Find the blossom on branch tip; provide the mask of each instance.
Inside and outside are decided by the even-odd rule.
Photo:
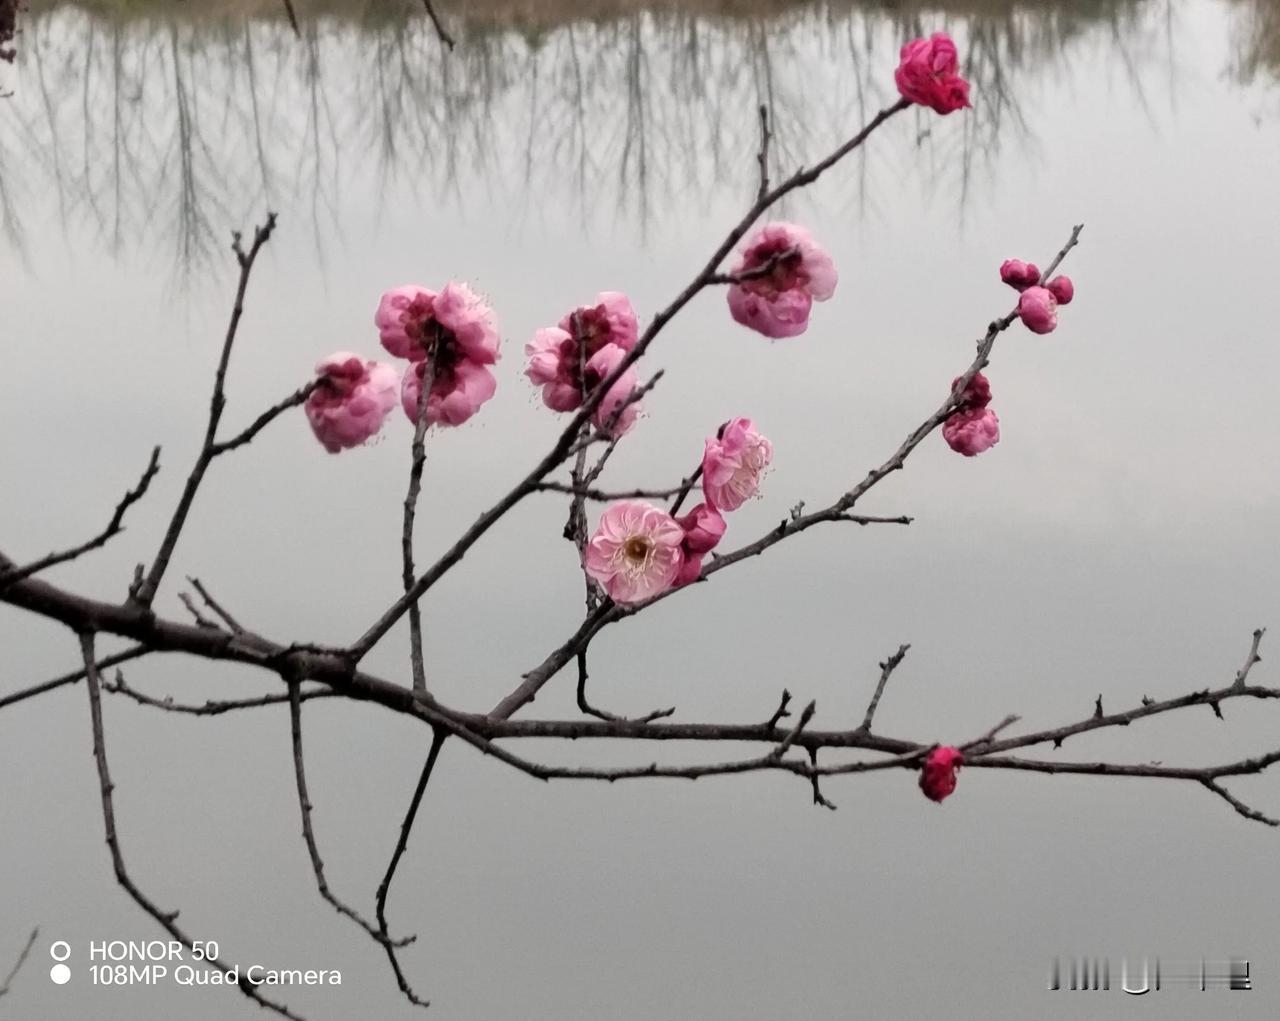
[[[1057,327],[1057,308],[1058,302],[1053,293],[1045,287],[1033,286],[1023,291],[1018,302],[1017,313],[1027,328],[1038,334],[1046,334],[1051,332]]]
[[[989,449],[999,441],[1000,435],[998,418],[993,410],[981,406],[955,412],[943,423],[942,431],[944,439],[952,450],[965,456],[972,457]]]
[[[919,785],[922,791],[929,799],[939,803],[955,791],[957,783],[956,771],[963,763],[963,755],[957,748],[948,746],[934,748],[927,757],[922,767],[919,779]]]
[[[930,38],[913,40],[903,45],[900,52],[900,63],[894,75],[899,94],[910,102],[930,107],[936,112],[944,115],[959,109],[970,107],[968,82],[959,74],[957,49],[950,36],[942,32],[936,32]]]
[[[595,533],[587,544],[584,556],[584,569],[589,576],[601,584],[607,594],[620,605],[630,605],[656,596],[672,587],[683,566],[682,544],[686,532],[668,512],[646,501],[626,500],[611,504],[603,513]]]
[[[758,492],[761,475],[772,460],[773,450],[771,443],[756,430],[752,421],[745,418],[735,418],[726,423],[715,436],[706,440],[702,465],[702,487],[707,504],[720,511],[734,511]]]
[[[1074,286],[1070,278],[1064,275],[1059,275],[1048,281],[1045,286],[1053,295],[1059,305],[1065,305],[1070,303],[1074,295]]]
[[[1001,280],[1018,291],[1023,291],[1038,284],[1041,276],[1039,269],[1032,263],[1028,263],[1015,259],[1009,259],[1002,263],[1000,269]]]
[[[831,297],[838,281],[838,275],[830,256],[803,227],[783,222],[772,222],[763,226],[748,240],[730,274],[737,281],[729,286],[728,301],[732,317],[741,324],[771,338],[793,337],[805,332],[813,300],[824,301]]]
[[[393,366],[364,359],[350,352],[338,352],[322,360],[315,366],[319,382],[304,403],[304,412],[316,437],[330,453],[358,446],[377,434],[396,400],[397,376]]]
[[[414,284],[389,290],[382,295],[375,317],[382,344],[394,356],[416,361],[424,360],[432,344],[453,349],[455,357],[464,357],[480,365],[495,364],[499,355],[499,335],[492,309],[464,283],[450,282],[438,294]]]

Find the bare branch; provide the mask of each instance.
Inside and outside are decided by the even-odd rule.
[[[339,913],[352,920],[378,943],[394,947],[406,946],[416,940],[416,935],[394,941],[369,923],[363,916],[333,894],[327,882],[312,823],[313,806],[308,793],[303,754],[301,723],[301,710],[302,700],[299,683],[291,680],[287,697],[289,702],[292,751],[297,791],[303,826],[303,835],[319,894]]]
[[[646,489],[640,488],[621,491],[606,491],[590,487],[575,487],[572,483],[568,484],[556,482],[541,482],[535,488],[539,491],[556,492],[598,502],[608,502],[631,499],[668,499],[682,490],[678,487],[665,489]],[[578,453],[585,454],[584,446]]]
[[[0,998],[10,991],[11,984],[27,959],[39,933],[39,927],[34,927],[16,961],[0,986]]]
[[[416,514],[425,462],[425,435],[428,427],[427,412],[430,395],[435,376],[435,352],[441,336],[441,327],[437,324],[424,362],[411,449],[411,462],[407,492],[403,503],[402,546],[402,581],[405,593],[409,593],[413,588],[415,577],[413,537]],[[421,614],[416,598],[409,605],[412,683],[414,691],[423,693],[427,691],[425,672]],[[411,366],[409,371],[417,371],[415,366]]]
[[[763,201],[769,190],[769,174],[768,170],[770,145],[772,134],[770,130],[767,106],[760,104],[758,108],[758,115],[760,127],[760,145],[756,159],[759,169],[759,185],[756,197],[757,203]]]
[[[249,699],[231,700],[210,700],[198,705],[178,703],[170,697],[157,698],[138,691],[127,684],[121,671],[117,670],[114,682],[103,681],[103,690],[113,694],[123,695],[140,705],[175,713],[202,716],[215,716],[239,710],[252,709],[289,702],[289,694],[272,694]],[[317,688],[300,692],[301,701],[339,697],[338,693],[328,688]]]
[[[244,430],[227,441],[217,442],[211,445],[211,456],[216,457],[234,450],[250,442],[268,425],[284,412],[303,404],[311,394],[320,384],[320,380],[312,380],[275,404],[262,413]]]
[[[455,48],[455,40],[445,28],[440,18],[433,7],[432,0],[423,0],[423,2],[436,34],[440,41],[451,51]]]
[[[283,4],[287,15],[288,20],[296,36],[301,38],[301,33],[295,9],[292,0],[283,0]]]
[[[588,676],[585,650],[577,655],[578,664],[577,701],[578,708],[585,714],[612,722],[645,723],[672,716],[675,712],[675,706],[664,709],[655,710],[636,718],[623,717],[594,707],[588,701],[586,695],[586,684]]]
[[[1235,797],[1221,785],[1210,779],[1204,779],[1200,782],[1209,790],[1229,803],[1236,812],[1248,819],[1259,822],[1272,827],[1280,827],[1280,820],[1265,815],[1249,806]]]
[[[869,733],[871,728],[874,715],[889,679],[892,674],[901,663],[910,648],[910,644],[902,644],[893,655],[879,664],[881,672],[878,682],[859,728],[863,733]]]
[[[225,393],[226,376],[240,320],[244,310],[244,301],[253,267],[260,251],[270,238],[276,224],[276,214],[269,213],[264,225],[255,229],[253,242],[247,254],[242,248],[240,232],[234,232],[232,249],[236,256],[240,271],[234,302],[215,376],[206,431],[199,455],[185,483],[184,488],[152,565],[145,577],[131,586],[130,601],[144,607],[150,607],[169,563],[202,480],[213,459],[230,446],[220,450],[216,441],[217,431],[226,402]],[[245,431],[255,436],[260,426]]]
[[[115,875],[119,884],[140,907],[189,950],[193,947],[192,939],[176,925],[177,911],[166,912],[157,907],[135,884],[126,867],[116,829],[113,794],[114,788],[108,767],[101,707],[100,681],[94,648],[93,633],[81,632],[80,641],[89,695],[94,757],[98,774],[105,833]],[[285,1006],[263,996],[241,971],[237,985],[243,994],[265,1008],[293,1021],[305,1021]],[[219,959],[206,962],[227,975],[238,970]]]
[[[235,634],[243,634],[245,630],[212,596],[199,578],[188,576],[187,580],[193,587],[210,610],[218,616],[227,627]]]
[[[52,553],[41,559],[23,567],[9,568],[0,565],[0,589],[56,565],[73,560],[85,553],[102,547],[112,538],[124,530],[123,521],[126,510],[144,496],[152,480],[159,470],[160,447],[156,446],[153,450],[148,464],[136,485],[125,494],[116,506],[110,519],[103,531],[93,538],[68,550]]]
[[[434,728],[431,745],[426,760],[400,828],[399,836],[387,868],[376,892],[376,915],[381,935],[385,938],[388,934],[386,907],[389,890],[408,842],[426,787],[429,782],[442,746],[448,735],[447,731],[441,728]],[[398,959],[394,944],[387,939],[383,944],[400,990],[410,1003],[425,1008],[429,1006],[429,1001],[419,998],[408,983]]]
[[[18,703],[35,696],[78,682],[86,677],[86,670],[82,668],[76,671],[71,672],[0,698],[0,709]],[[96,665],[100,672],[111,667],[146,655],[151,650],[143,645],[135,645],[128,650],[103,658]]]
[[[1259,650],[1261,641],[1266,632],[1266,628],[1258,628],[1253,632],[1251,648],[1243,666],[1236,676],[1233,688],[1238,689],[1244,689],[1246,685],[1248,676],[1254,665],[1261,661]]]

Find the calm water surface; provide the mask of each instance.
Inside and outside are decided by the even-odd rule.
[[[1087,226],[1069,266],[1078,294],[1050,338],[1009,331],[990,370],[1004,436],[993,452],[970,462],[932,438],[867,506],[917,518],[909,530],[816,530],[607,632],[593,647],[594,697],[620,713],[676,703],[680,720],[764,720],[784,687],[817,703],[822,726],[859,719],[881,659],[904,641],[913,645],[879,712],[888,734],[964,742],[1013,711],[1037,729],[1086,716],[1100,691],[1108,708],[1224,682],[1240,665],[1253,627],[1280,624],[1280,433],[1273,418],[1280,359],[1271,298],[1280,250],[1280,17],[1273,3],[1147,3],[626,7],[605,2],[445,5],[462,40],[446,58],[415,7],[296,3],[311,12],[298,41],[270,4],[193,17],[183,7],[33,4],[0,107],[0,335],[9,385],[0,412],[0,546],[21,560],[92,533],[160,441],[165,471],[121,538],[52,578],[118,599],[136,562],[151,554],[197,444],[233,281],[228,234],[277,209],[281,225],[256,274],[230,384],[229,422],[243,422],[302,382],[316,358],[340,348],[377,353],[371,313],[387,285],[467,278],[490,296],[506,337],[497,397],[469,426],[431,439],[420,543],[424,562],[537,459],[558,427],[520,375],[524,340],[600,289],[625,289],[646,317],[682,287],[752,197],[757,104],[771,109],[779,170],[821,157],[888,101],[900,40],[945,25],[959,40],[977,103],[965,117],[902,116],[786,210],[834,252],[842,282],[801,340],[771,344],[732,325],[719,294],[701,297],[663,334],[650,359],[667,374],[605,476],[610,487],[666,484],[696,460],[705,434],[730,415],[753,416],[777,448],[763,498],[733,516],[730,546],[756,538],[801,498],[820,507],[890,453],[969,360],[973,339],[1011,304],[995,269],[1008,256],[1047,261],[1078,221]],[[1202,791],[1171,784],[969,772],[944,808],[925,802],[906,772],[828,785],[839,812],[816,810],[795,778],[753,777],[685,785],[541,786],[460,748],[447,747],[399,882],[393,924],[421,936],[404,958],[439,1018],[1029,1017],[1272,1018],[1280,1007],[1276,832],[1244,821]],[[124,850],[154,898],[240,963],[343,970],[342,987],[294,991],[286,999],[308,1018],[412,1018],[376,948],[316,898],[299,833],[284,712],[190,721],[111,701],[107,714]],[[396,595],[407,422],[394,418],[378,445],[330,459],[296,416],[211,472],[159,603],[176,616],[178,579],[200,575],[241,618],[271,636],[348,642]],[[144,939],[156,933],[114,884],[102,839],[83,691],[76,687],[0,714],[0,963],[13,957],[34,923],[49,940]],[[486,537],[427,599],[429,671],[441,698],[485,710],[576,625],[582,600],[560,500],[531,501]],[[306,708],[316,828],[335,890],[368,905],[425,751],[420,729],[353,705]],[[93,988],[82,953],[69,986],[50,984],[41,948],[3,1004],[14,1018],[223,1018],[257,1013],[237,996],[212,989]],[[1080,1000],[1044,991],[1053,955],[1250,958],[1256,990]],[[1222,724],[1205,712],[1067,743],[1071,757],[1199,764],[1275,748],[1275,712],[1229,705]],[[72,668],[75,644],[58,628],[0,611],[0,691]],[[171,658],[133,666],[130,684],[192,701],[261,691],[260,676]],[[557,762],[650,761],[653,748],[539,748]],[[406,677],[407,636],[397,631],[370,658],[377,673]],[[1280,778],[1232,784],[1265,811],[1280,813]],[[537,715],[575,712],[564,677],[537,700]],[[1258,680],[1280,686],[1266,648]]]

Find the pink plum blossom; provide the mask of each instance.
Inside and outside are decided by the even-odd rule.
[[[320,382],[305,401],[304,411],[316,437],[330,453],[357,446],[376,435],[395,402],[396,372],[392,366],[364,359],[350,352],[338,352],[320,361],[315,368]]]
[[[480,365],[495,364],[499,354],[499,337],[493,312],[485,302],[463,282],[449,282],[439,294],[415,285],[396,288],[383,294],[374,318],[383,346],[394,356],[416,361],[424,359],[433,340],[438,340],[441,350],[451,349],[453,357],[464,357]]]
[[[1028,263],[1015,259],[1009,259],[1002,263],[1000,269],[1001,280],[1018,291],[1022,291],[1038,284],[1041,276],[1039,269],[1032,263]]]
[[[963,392],[959,394],[957,405],[961,409],[986,407],[991,402],[991,392],[989,380],[979,371],[974,376]],[[952,383],[952,393],[956,392],[956,388],[963,377],[956,377]]]
[[[899,94],[910,102],[926,106],[943,115],[971,106],[968,95],[969,84],[958,72],[958,54],[954,43],[947,33],[937,32],[928,39],[916,39],[903,45],[900,52],[900,63],[894,75]]]
[[[621,605],[631,605],[659,595],[673,586],[683,564],[682,544],[686,532],[677,521],[664,510],[645,501],[627,500],[611,504],[603,513],[597,528],[585,549],[584,568],[589,576],[600,583],[609,597]]]
[[[1018,302],[1017,312],[1026,327],[1037,334],[1046,334],[1051,332],[1057,327],[1057,300],[1052,292],[1045,287],[1035,286],[1023,291]]]
[[[558,324],[560,329],[573,336],[575,340],[585,341],[588,358],[606,344],[614,344],[626,351],[630,351],[635,345],[638,335],[638,326],[635,313],[628,297],[620,292],[607,291],[597,294],[595,305],[581,307],[563,317]]]
[[[428,424],[459,425],[471,418],[496,392],[496,380],[489,369],[466,358],[460,358],[449,364],[436,363],[431,387],[427,397],[426,415]],[[417,423],[423,378],[428,364],[425,360],[411,363],[405,371],[401,385],[401,401],[403,409],[411,422]]]
[[[999,441],[1000,434],[998,417],[994,411],[986,407],[975,407],[958,411],[947,418],[942,427],[943,437],[952,450],[965,456],[972,457],[989,449]]]
[[[581,307],[566,315],[557,327],[540,329],[524,348],[529,361],[524,374],[536,385],[541,386],[544,404],[558,412],[577,409],[585,398],[634,346],[637,339],[637,322],[629,299],[621,292],[600,292],[595,305]],[[609,407],[596,421],[599,426],[631,392],[635,385],[634,374],[629,372],[610,391],[599,407]],[[624,411],[620,424],[624,433],[629,428],[639,410],[633,405]]]
[[[592,415],[593,424],[599,429],[608,429],[610,435],[616,438],[625,434],[632,428],[641,409],[640,401],[627,402],[638,385],[638,378],[633,368],[627,368],[600,401]],[[607,344],[587,361],[583,378],[587,393],[591,393],[616,369],[625,357],[625,352],[617,345]]]
[[[1053,295],[1059,305],[1068,305],[1074,297],[1074,285],[1070,278],[1064,275],[1059,275],[1048,281],[1045,286]]]
[[[735,510],[757,493],[762,473],[772,460],[773,450],[771,443],[755,429],[751,419],[735,418],[724,425],[716,436],[707,439],[702,464],[702,486],[707,503],[721,511]]]
[[[829,254],[816,243],[805,228],[785,222],[773,222],[763,226],[747,241],[730,273],[736,277],[771,264],[770,272],[729,285],[728,300],[731,314],[737,322],[771,338],[793,337],[805,332],[813,300],[824,301],[832,296],[839,277]]]
[[[675,519],[684,531],[682,545],[683,561],[681,569],[675,581],[675,586],[683,586],[695,581],[701,576],[703,557],[719,543],[726,530],[726,521],[715,508],[705,503],[700,503],[687,514]]]
[[[949,746],[934,748],[927,757],[922,767],[918,785],[927,798],[939,803],[955,791],[957,783],[956,771],[963,765],[964,759],[959,749]]]

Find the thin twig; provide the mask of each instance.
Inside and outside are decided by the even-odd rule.
[[[240,710],[254,709],[289,702],[289,694],[271,694],[248,699],[230,700],[209,700],[202,704],[187,704],[176,702],[171,697],[157,698],[139,691],[127,684],[121,671],[117,670],[114,682],[103,681],[103,690],[113,694],[123,695],[140,705],[181,714],[203,716],[216,716]],[[328,688],[314,688],[301,692],[300,697],[302,701],[340,697],[338,693]]]
[[[756,158],[759,170],[759,185],[756,197],[757,203],[763,201],[769,190],[769,152],[772,135],[769,124],[768,109],[763,103],[758,106],[758,114],[760,129],[760,146]]]
[[[588,677],[586,655],[585,651],[578,654],[578,678],[576,694],[578,708],[585,714],[610,722],[637,723],[647,723],[672,716],[676,710],[674,706],[652,711],[639,717],[631,718],[614,714],[591,705],[586,696],[586,684]]]
[[[268,425],[284,412],[303,404],[311,394],[320,384],[320,380],[316,379],[307,383],[260,414],[250,425],[230,439],[212,444],[211,454],[215,457],[234,450],[250,442]]]
[[[296,36],[301,39],[301,33],[298,21],[292,0],[283,0],[284,7],[290,24]]]
[[[86,677],[86,670],[82,668],[0,698],[0,709],[53,690],[78,682]],[[152,650],[143,645],[136,645],[128,649],[104,658],[96,664],[100,671],[145,655]]]
[[[227,448],[219,449],[216,441],[217,431],[226,402],[225,393],[226,376],[238,328],[244,309],[244,301],[253,267],[260,251],[270,238],[276,224],[276,214],[270,212],[263,226],[255,228],[253,241],[247,253],[243,250],[240,232],[234,232],[232,248],[236,256],[240,271],[234,302],[216,372],[207,425],[201,449],[190,473],[150,570],[131,587],[130,598],[137,606],[150,607],[173,554],[199,487],[212,460]]]
[[[215,613],[234,634],[243,634],[245,630],[231,614],[224,609],[214,598],[203,584],[199,578],[189,575],[187,579],[210,610]]]
[[[406,594],[412,590],[415,578],[414,555],[414,527],[425,462],[425,436],[429,425],[427,413],[431,389],[434,384],[436,348],[442,342],[441,327],[436,323],[433,337],[426,354],[416,412],[415,426],[411,446],[411,462],[407,492],[403,504],[402,535],[402,583]],[[409,607],[412,683],[414,692],[425,693],[427,689],[425,672],[421,612],[418,602],[414,600]],[[416,366],[411,366],[409,371],[416,372]]]
[[[395,947],[407,946],[417,938],[413,935],[394,941],[373,926],[359,913],[333,894],[328,884],[314,832],[312,820],[313,805],[308,792],[304,763],[301,724],[301,708],[302,700],[299,682],[290,681],[288,694],[292,751],[298,800],[302,819],[304,839],[319,893],[337,912],[352,920],[378,943]]]
[[[431,745],[425,763],[399,831],[397,842],[386,870],[376,892],[376,915],[380,932],[384,937],[388,935],[386,907],[390,887],[404,853],[426,788],[429,782],[442,746],[448,735],[447,731],[442,728],[434,728]],[[425,1008],[429,1006],[429,1002],[418,997],[406,979],[392,943],[384,942],[384,947],[400,990],[410,1003]]]
[[[85,553],[103,546],[112,538],[124,530],[123,521],[126,510],[144,496],[152,480],[159,471],[160,446],[153,448],[149,461],[137,484],[125,494],[116,506],[108,523],[101,533],[87,541],[64,551],[52,553],[28,565],[10,569],[0,567],[0,590],[7,586],[53,566],[76,559]]]
[[[39,927],[34,927],[16,961],[0,986],[0,998],[10,991],[11,984],[29,956],[30,952],[38,937]]]
[[[881,671],[878,682],[859,728],[864,733],[870,732],[873,718],[890,677],[902,661],[910,648],[910,644],[902,644],[897,651],[886,660],[879,664]]]
[[[189,950],[193,947],[192,939],[176,925],[177,911],[167,912],[156,906],[133,881],[126,867],[116,828],[113,793],[114,787],[108,767],[101,707],[100,679],[94,649],[94,634],[84,631],[79,637],[86,674],[91,716],[94,757],[98,775],[105,834],[115,875],[119,884],[140,907]],[[244,973],[219,958],[206,962],[226,975],[239,974],[237,985],[243,994],[265,1008],[293,1021],[305,1021],[285,1006],[263,996]]]
[[[431,21],[437,36],[442,43],[451,51],[455,48],[455,40],[452,36],[445,28],[440,18],[437,14],[432,4],[431,0],[423,0],[426,11]]]

